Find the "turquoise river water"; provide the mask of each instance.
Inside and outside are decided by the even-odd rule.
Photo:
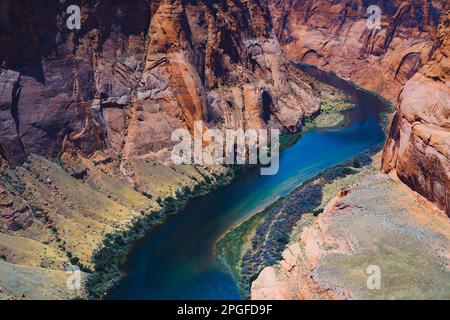
[[[122,268],[126,275],[107,295],[106,299],[240,299],[241,295],[233,278],[214,257],[214,244],[229,229],[252,214],[261,210],[278,198],[288,193],[301,183],[322,171],[338,164],[373,146],[382,143],[385,138],[379,115],[386,110],[386,106],[377,98],[359,90],[333,75],[310,67],[302,67],[303,70],[320,80],[344,91],[356,105],[355,109],[347,112],[347,121],[342,127],[331,129],[317,129],[307,132],[296,144],[281,152],[279,174],[271,176],[261,176],[259,168],[254,168],[244,171],[230,184],[204,196],[191,200],[183,210],[170,218],[167,222],[151,231],[135,245]]]

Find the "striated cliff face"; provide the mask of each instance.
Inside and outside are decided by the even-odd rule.
[[[46,156],[53,156],[66,151],[89,156],[99,149],[125,160],[140,158],[167,160],[171,132],[177,128],[192,128],[194,120],[203,120],[210,126],[226,128],[259,128],[268,126],[296,130],[305,115],[310,115],[318,110],[318,102],[298,71],[291,69],[272,30],[269,11],[264,1],[192,1],[170,0],[153,1],[139,0],[110,2],[98,0],[77,2],[81,8],[81,30],[70,31],[66,27],[66,4],[60,1],[49,1],[44,5],[31,1],[2,1],[0,20],[0,124],[0,154],[12,165],[23,162],[25,155],[31,152]],[[122,172],[133,170],[123,163]]]
[[[450,216],[450,86],[450,10],[442,16],[438,34],[437,48],[428,64],[424,67],[410,80],[406,84],[401,93],[384,151],[383,158],[382,170],[386,172],[395,171],[402,181],[435,203]]]
[[[59,1],[48,1],[44,4],[32,1],[2,1],[2,13],[0,17],[0,59],[2,66],[0,77],[0,84],[2,91],[0,98],[2,127],[0,145],[0,153],[13,165],[21,163],[27,153],[33,152],[47,156],[53,156],[72,147],[83,154],[88,154],[98,149],[105,148],[111,139],[107,138],[108,129],[115,129],[121,122],[115,118],[115,125],[108,125],[110,112],[106,107],[119,110],[129,105],[132,91],[139,79],[139,63],[144,57],[145,32],[150,18],[150,10],[144,1],[131,1],[125,5],[106,5],[104,1],[85,1],[81,4],[82,12],[82,30],[75,32],[66,29],[66,20],[69,16],[66,12],[67,5]],[[125,51],[128,55],[128,61],[124,57]]]
[[[270,9],[274,18],[274,26],[281,43],[290,59],[299,62],[315,64],[327,70],[333,71],[363,87],[372,90],[393,101],[399,101],[385,149],[382,168],[384,172],[396,171],[401,180],[436,204],[445,211],[449,213],[449,127],[450,93],[448,75],[448,5],[448,1],[373,1],[369,4],[379,4],[382,14],[381,29],[367,29],[367,9],[369,2],[363,1],[270,1]]]
[[[330,202],[312,225],[303,229],[299,238],[286,248],[280,262],[263,270],[252,284],[251,299],[349,299],[448,298],[449,230],[448,217],[402,185],[375,171],[381,166],[383,172],[394,171],[404,183],[427,198],[449,215],[450,134],[449,127],[450,112],[449,51],[449,1],[374,1],[369,4],[379,4],[383,11],[382,28],[379,32],[366,29],[366,1],[272,1],[270,7],[275,19],[275,28],[289,58],[299,62],[315,64],[349,79],[394,101],[398,100],[380,165],[376,163],[373,172],[348,185]],[[368,267],[373,263],[381,270],[381,290],[370,290],[366,285]],[[421,272],[427,266],[427,273]]]
[[[199,1],[184,0],[72,1],[81,6],[81,30],[67,30],[67,1],[22,1],[2,0],[0,4],[0,298],[53,299],[86,294],[67,290],[65,268],[73,264],[81,266],[83,271],[90,273],[95,269],[101,280],[94,278],[90,293],[96,296],[102,293],[120,272],[114,266],[112,250],[124,250],[124,238],[115,235],[131,228],[126,241],[138,236],[148,227],[157,224],[190,197],[202,194],[227,182],[230,174],[225,168],[163,165],[170,152],[172,130],[180,128],[192,129],[194,120],[203,120],[207,126],[219,128],[283,128],[296,131],[305,117],[317,112],[319,108],[320,90],[328,90],[289,65],[273,32],[266,2],[241,0]],[[101,248],[107,249],[106,258],[98,255]],[[119,241],[118,249],[113,244]]]
[[[428,62],[433,49],[433,44],[442,8],[446,2],[437,0],[406,1],[400,0],[378,1],[348,0],[335,1],[319,0],[310,1],[292,0],[270,0],[270,8],[274,22],[274,27],[289,59],[299,62],[314,64],[348,79],[365,88],[375,91],[389,99],[396,100],[402,86],[424,65]],[[367,29],[367,9],[369,5],[378,5],[381,9],[381,29]]]

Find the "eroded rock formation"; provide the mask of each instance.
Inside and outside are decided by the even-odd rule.
[[[274,26],[281,43],[290,59],[298,62],[314,64],[328,70],[333,71],[363,87],[372,90],[393,101],[399,101],[385,150],[382,171],[387,172],[395,169],[401,180],[449,213],[449,176],[450,172],[449,153],[449,127],[450,93],[448,75],[449,70],[448,53],[448,1],[374,1],[370,3],[380,6],[382,15],[381,29],[368,29],[367,24],[368,15],[367,10],[368,4],[364,1],[323,1],[275,0],[270,2],[270,9],[274,18]]]
[[[449,297],[450,227],[447,216],[419,197],[408,191],[406,186],[378,172],[378,164],[372,168],[372,173],[365,176],[356,184],[343,188],[339,194],[331,200],[315,221],[303,229],[298,240],[290,244],[283,253],[281,261],[274,265],[263,269],[251,287],[251,299],[445,299]],[[380,286],[376,288],[370,277],[376,268],[380,273]]]
[[[406,84],[401,94],[391,126],[384,152],[382,169],[386,172],[394,170],[403,182],[435,203],[450,216],[450,55],[450,11],[447,11],[442,17],[437,43],[437,48],[430,62],[424,67],[410,80]]]
[[[446,1],[435,0],[407,1],[400,0],[378,1],[346,0],[338,1],[316,0],[312,1],[292,0],[270,0],[270,7],[273,17],[275,29],[289,59],[299,62],[315,64],[329,71],[333,71],[363,87],[375,91],[389,99],[396,100],[402,86],[424,65],[428,62],[433,49],[433,44],[441,13]],[[369,5],[378,5],[381,9],[381,29],[367,29],[367,20],[370,15],[367,11]]]
[[[0,100],[0,154],[12,164],[21,163],[29,152],[47,156],[54,156],[65,151],[90,156],[97,150],[104,150],[124,160],[137,158],[166,159],[171,145],[170,136],[175,128],[192,128],[194,120],[202,120],[211,126],[226,128],[248,128],[275,127],[296,130],[305,115],[310,115],[318,110],[318,103],[309,85],[302,81],[301,74],[290,67],[272,30],[268,8],[264,1],[184,1],[178,0],[109,2],[99,1],[77,1],[81,8],[81,30],[67,30],[66,2],[51,1],[45,6],[35,2],[3,1],[0,19],[0,60],[2,67],[0,78],[1,95]]]
[[[55,0],[46,2],[5,0],[0,2],[0,287],[0,296],[38,299],[72,297],[86,294],[66,289],[66,267],[75,264],[90,272],[95,268],[102,280],[89,288],[94,296],[100,295],[117,275],[112,270],[111,254],[101,264],[95,254],[104,244],[105,238],[129,228],[136,234],[155,224],[191,196],[201,194],[229,181],[226,168],[162,165],[170,153],[172,131],[179,128],[192,129],[194,120],[203,120],[206,126],[220,128],[283,128],[294,131],[298,129],[304,118],[318,111],[321,85],[289,65],[273,32],[266,2],[241,0],[199,1],[182,0],[70,1],[81,7],[81,30],[69,30],[66,25],[68,2]],[[140,219],[147,221],[138,227],[132,223]],[[108,242],[107,249],[115,246]]]

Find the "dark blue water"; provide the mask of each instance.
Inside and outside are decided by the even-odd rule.
[[[281,196],[286,194],[301,183],[327,168],[334,166],[369,148],[382,142],[384,138],[379,116],[385,109],[385,105],[375,97],[359,91],[337,77],[312,68],[305,68],[306,71],[320,80],[345,91],[358,106],[348,113],[348,119],[346,124],[340,128],[334,129],[314,130],[307,133],[293,146],[283,151],[280,156],[280,169],[278,174],[273,176],[261,176],[258,168],[251,169],[243,173],[231,184],[202,197],[193,200],[179,213],[171,218],[163,225],[156,228],[135,246],[123,268],[127,275],[108,295],[106,299],[241,299],[240,293],[232,277],[215,259],[213,253],[214,245],[221,235],[246,217],[262,209]]]

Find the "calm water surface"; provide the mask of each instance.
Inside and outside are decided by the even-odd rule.
[[[281,196],[285,195],[301,183],[327,168],[334,166],[383,141],[384,135],[378,116],[386,109],[384,104],[376,98],[352,87],[346,82],[332,75],[313,68],[303,67],[303,69],[320,80],[346,92],[358,107],[348,113],[348,122],[338,129],[319,129],[308,132],[293,146],[281,152],[279,174],[272,176],[261,176],[258,168],[251,169],[243,173],[231,184],[202,197],[193,200],[179,213],[172,217],[163,225],[156,228],[136,244],[123,268],[127,276],[108,293],[107,299],[241,299],[240,294],[234,279],[215,259],[213,253],[214,246],[219,237],[231,227],[250,215],[262,209]]]

